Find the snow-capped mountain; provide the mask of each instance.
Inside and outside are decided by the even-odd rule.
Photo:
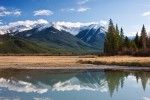
[[[81,31],[76,35],[76,37],[85,42],[91,45],[98,47],[100,47],[100,49],[103,49],[104,45],[105,34],[106,30],[103,26],[101,26],[98,24],[93,24],[91,25],[90,25]]]
[[[54,22],[50,23],[45,20],[42,19],[35,21],[25,20],[27,21],[21,21],[10,23],[8,24],[10,25],[0,26],[0,34],[5,34],[7,33],[16,34],[20,32],[26,31],[28,30],[37,29],[37,31],[41,31],[47,28],[52,27],[53,27],[58,30],[61,31],[61,30],[71,33],[72,35],[76,35],[81,31],[88,28],[94,28],[92,27],[96,28],[100,27],[99,23],[95,22],[88,23],[84,23],[76,22],[78,23],[64,22]]]
[[[93,24],[99,24],[96,22],[87,23],[83,23],[77,22],[78,23],[64,22],[57,22],[52,24],[59,26],[59,29],[63,30],[72,34],[72,35],[76,35],[81,31]]]
[[[52,26],[50,25],[49,24],[47,21],[40,19],[42,20],[32,21],[28,20],[24,21],[20,21],[11,23],[8,24],[10,25],[0,26],[0,34],[7,34],[8,33],[13,34],[13,35],[18,33],[21,32],[33,29],[35,28],[39,30],[40,31],[46,28]]]
[[[70,47],[74,47],[79,48],[83,46],[84,44],[84,47],[88,47],[90,46],[98,49],[99,50],[103,50],[104,44],[104,40],[106,29],[98,23],[96,22],[87,23],[83,23],[77,22],[78,23],[64,22],[54,22],[50,23],[46,21],[41,19],[42,20],[32,21],[29,20],[25,21],[20,21],[7,24],[9,25],[4,26],[0,26],[0,34],[10,34],[14,36],[20,37],[31,41],[42,42],[42,43],[46,41],[47,45],[55,45],[62,46],[66,45],[67,48],[70,44],[68,43],[74,42],[71,44],[76,44],[73,46],[71,45]],[[83,44],[82,46],[77,46],[80,45]],[[80,44],[78,43],[81,42]],[[64,42],[65,41],[67,42]]]

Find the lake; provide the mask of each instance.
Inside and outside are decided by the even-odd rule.
[[[74,70],[76,69],[68,70],[49,70],[43,70],[45,69],[37,70],[33,70],[10,69],[1,69],[0,72],[0,100],[150,100],[150,71],[146,71],[126,70],[110,70],[105,69],[83,70]]]

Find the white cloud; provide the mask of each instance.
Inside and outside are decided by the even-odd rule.
[[[20,16],[22,12],[18,9],[14,11],[13,14],[13,15]]]
[[[19,16],[21,15],[21,11],[19,9],[11,10],[7,10],[5,7],[1,6],[0,7],[0,16],[6,16],[10,15]]]
[[[61,11],[69,11],[67,12],[71,11],[82,12],[84,12],[88,10],[92,8],[85,7],[81,7],[79,8],[71,8],[65,9],[61,9]]]
[[[67,10],[69,11],[75,11],[75,9],[74,8],[70,8],[70,9]]]
[[[6,8],[2,6],[0,6],[0,12],[2,10],[6,10]]]
[[[62,21],[64,22],[57,22],[55,23],[62,26],[71,27],[75,27],[88,26],[92,24],[98,24],[98,22],[96,22],[84,23],[78,22],[74,23],[70,22],[66,22]]]
[[[149,16],[150,14],[150,12],[145,12],[141,15],[144,16]]]
[[[11,15],[20,16],[21,15],[21,11],[17,10],[15,11],[4,11],[0,12],[0,16],[6,16]]]
[[[60,9],[60,11],[65,11],[65,9]]]
[[[81,5],[86,3],[90,0],[82,0],[77,3],[77,4]]]
[[[34,16],[45,15],[49,16],[53,15],[53,12],[50,10],[37,10],[39,11],[34,11]]]
[[[91,8],[86,8],[82,7],[76,10],[79,12],[84,12],[90,9]]]
[[[150,100],[150,98],[148,97],[143,97],[143,100]]]
[[[12,22],[8,24],[10,25],[7,26],[13,27],[11,26],[15,26],[14,27],[19,25],[23,25],[28,27],[33,25],[36,24],[48,24],[48,21],[47,21],[43,19],[40,19],[36,21],[27,20],[23,21]]]
[[[71,8],[67,9],[61,9],[61,11],[75,11],[75,9],[74,8]]]
[[[105,26],[109,23],[107,21],[101,20],[100,23],[101,26]]]

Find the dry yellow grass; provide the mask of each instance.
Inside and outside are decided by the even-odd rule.
[[[70,66],[74,65],[77,60],[77,57],[68,56],[70,57],[64,56],[0,56],[0,68],[6,68],[13,67],[18,68],[33,67],[56,67],[60,66],[64,67],[66,66]]]
[[[86,67],[87,65],[86,66],[78,63],[75,63],[80,60],[85,61],[95,61],[108,62],[110,63],[115,62],[119,63],[117,62],[143,62],[150,63],[150,57],[138,57],[122,56],[118,56],[102,57],[90,57],[86,56],[88,57],[71,56],[0,56],[0,68],[10,68],[10,67],[14,68],[18,68],[35,67],[33,68],[38,67],[62,67],[62,68],[67,66],[68,67]]]
[[[89,60],[89,58],[78,61],[80,63],[84,64],[88,64],[103,65],[112,65],[127,66],[133,66],[146,67],[150,67],[150,57],[138,57],[124,56],[111,56],[109,57],[100,57],[91,59],[91,57]]]
[[[112,62],[150,62],[150,57],[139,57],[125,56],[111,56],[105,57],[106,56],[102,57],[90,58],[81,59],[85,61],[91,60],[89,61],[99,61]]]

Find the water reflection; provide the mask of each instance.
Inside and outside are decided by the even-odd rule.
[[[148,71],[137,71],[117,70],[23,70],[11,69],[7,70],[0,70],[0,96],[5,96],[0,98],[1,99],[8,97],[19,98],[28,98],[30,97],[25,97],[26,94],[30,95],[33,99],[39,97],[32,97],[35,96],[40,96],[37,94],[41,94],[40,99],[42,95],[47,98],[52,98],[50,97],[46,97],[50,92],[51,94],[56,93],[53,97],[54,99],[56,95],[56,94],[61,92],[69,92],[70,94],[74,92],[82,92],[91,91],[90,93],[101,93],[106,93],[110,95],[110,98],[106,99],[113,99],[113,96],[115,92],[119,94],[119,91],[124,90],[124,86],[125,84],[125,89],[133,89],[137,92],[139,91],[144,94],[140,96],[142,98],[137,100],[150,100],[148,99],[143,99],[149,97],[146,97],[148,92],[143,92],[147,89],[146,88],[150,86],[150,72]],[[140,90],[140,86],[144,90],[142,91]],[[135,89],[138,88],[138,90]],[[79,97],[82,98],[84,97]],[[59,99],[62,100],[64,99]]]

